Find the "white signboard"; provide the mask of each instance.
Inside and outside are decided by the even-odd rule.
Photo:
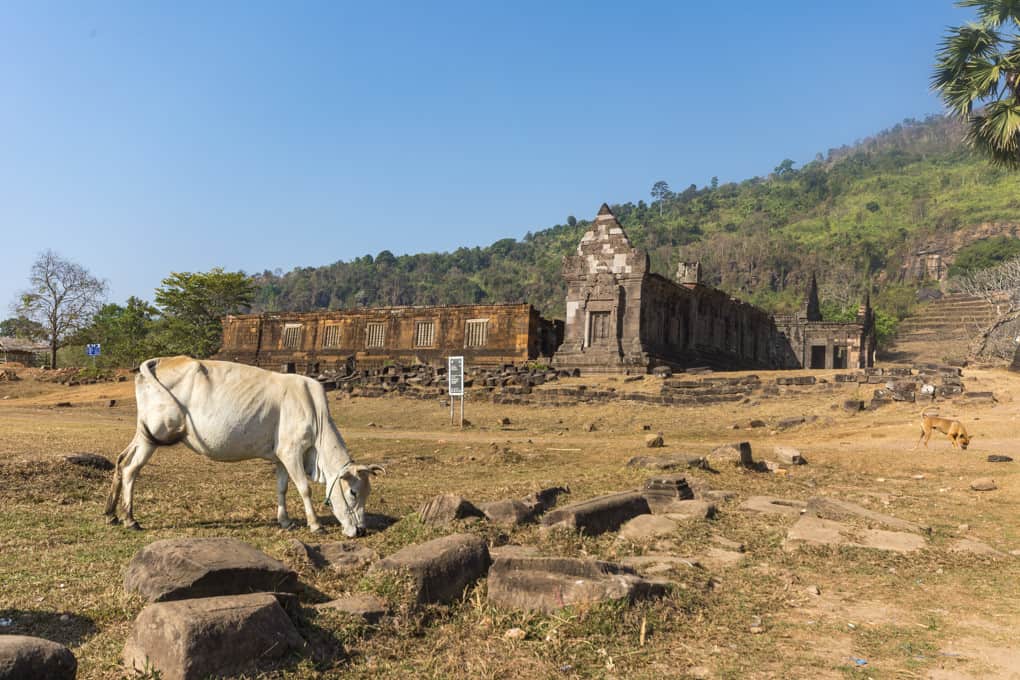
[[[451,396],[464,396],[464,356],[451,357],[448,358],[448,394]]]

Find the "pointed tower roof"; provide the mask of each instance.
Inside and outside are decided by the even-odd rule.
[[[577,256],[584,261],[584,269],[590,272],[610,272],[620,274],[639,274],[647,271],[647,256],[644,252],[634,249],[622,226],[618,221],[607,204],[603,203],[596,217],[590,227],[583,236],[577,248]]]
[[[812,273],[807,295],[803,310],[805,316],[808,321],[821,321],[821,316],[817,282],[815,274]]]

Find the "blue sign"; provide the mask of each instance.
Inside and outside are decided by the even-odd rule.
[[[101,344],[95,343],[97,344],[86,344],[86,354],[91,357],[100,356],[101,352]]]

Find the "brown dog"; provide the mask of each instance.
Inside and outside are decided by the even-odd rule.
[[[914,448],[923,441],[926,449],[934,429],[946,435],[954,447],[960,446],[965,451],[970,443],[970,438],[962,424],[958,421],[926,414],[927,407],[921,411],[922,425],[921,423],[922,434]]]

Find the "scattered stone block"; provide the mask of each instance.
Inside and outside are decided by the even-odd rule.
[[[454,494],[441,494],[428,501],[419,508],[418,513],[419,517],[424,524],[441,526],[449,524],[456,520],[471,517],[485,517],[484,513],[478,508],[461,496]]]
[[[705,500],[716,502],[724,502],[732,500],[737,497],[737,493],[730,490],[708,489],[698,494]]]
[[[71,455],[65,456],[64,460],[69,463],[80,466],[92,468],[105,471],[113,470],[115,466],[110,460],[100,455],[92,453],[79,453]]]
[[[637,516],[651,512],[647,501],[642,494],[635,492],[625,492],[602,496],[554,510],[543,517],[542,524],[544,528],[564,528],[582,531],[590,536],[616,530],[625,522]]]
[[[513,499],[488,502],[480,505],[481,510],[489,521],[502,526],[517,526],[533,519],[536,513],[534,507],[526,504],[522,501]]]
[[[507,609],[548,613],[573,605],[582,605],[611,600],[634,600],[646,597],[656,597],[665,594],[669,586],[668,582],[645,579],[637,575],[633,569],[620,565],[601,561],[556,557],[522,557],[518,558],[501,558],[493,564],[488,576],[488,601],[495,606]]]
[[[758,512],[768,514],[780,514],[792,516],[800,516],[805,509],[807,505],[805,501],[794,500],[765,496],[752,496],[738,506],[738,509],[746,511]]]
[[[702,553],[693,558],[695,562],[711,570],[720,570],[734,567],[740,564],[746,557],[745,553],[716,547],[709,547]]]
[[[694,494],[684,477],[680,475],[671,475],[649,478],[645,483],[642,493],[652,512],[656,512],[656,508],[668,504],[672,501],[679,500],[694,499]]]
[[[126,590],[140,595],[150,602],[157,602],[257,592],[295,592],[297,585],[297,574],[281,562],[266,555],[252,546],[232,538],[180,538],[155,541],[136,554],[125,571],[124,584]]]
[[[539,555],[539,551],[537,547],[529,545],[507,545],[492,547],[489,550],[491,559],[494,560],[507,557],[530,557]]]
[[[597,428],[595,423],[591,422],[588,422],[582,425],[582,431],[588,433],[595,432]]]
[[[652,375],[656,377],[665,378],[669,378],[674,374],[671,368],[667,366],[657,366],[652,369]]]
[[[656,512],[674,520],[703,519],[710,519],[716,516],[716,505],[703,500],[672,500],[656,508]]]
[[[682,454],[670,454],[659,456],[634,456],[627,463],[627,467],[633,467],[656,470],[689,469],[708,469],[709,465],[706,457],[693,456]]]
[[[124,664],[131,672],[156,671],[169,680],[197,680],[209,677],[233,676],[258,670],[257,664],[281,658],[305,645],[292,622],[273,595],[265,593],[199,598],[149,604],[138,616],[123,651]]]
[[[809,498],[807,502],[806,513],[812,516],[835,521],[844,521],[850,518],[857,518],[898,531],[906,531],[921,534],[930,534],[931,528],[917,523],[874,511],[848,501],[820,496]]]
[[[966,395],[966,399],[968,403],[977,403],[988,404],[997,403],[997,400],[993,392],[980,391],[982,392],[968,392]]]
[[[645,436],[645,443],[646,447],[651,448],[660,448],[664,446],[664,441],[663,436],[660,432],[656,434],[650,434]]]
[[[77,672],[77,662],[71,651],[63,645],[52,641],[36,637],[19,635],[0,635],[0,680],[74,680]]]
[[[648,515],[640,515],[630,520],[621,526],[619,532],[619,537],[630,541],[639,542],[673,534],[677,527],[677,522],[661,515]]]
[[[330,610],[344,612],[354,617],[359,618],[370,624],[378,623],[388,612],[387,602],[375,595],[367,593],[355,593],[314,606],[318,610]]]
[[[914,533],[869,529],[858,529],[836,521],[824,519],[810,515],[804,515],[798,519],[788,531],[785,544],[789,548],[801,543],[827,545],[844,545],[871,548],[886,551],[905,553],[921,549],[925,544],[925,538]]]
[[[804,465],[806,461],[797,449],[789,446],[776,446],[774,449],[774,455],[779,463],[785,465]]]
[[[863,400],[853,399],[851,400],[845,400],[843,403],[843,409],[848,412],[852,413],[856,413],[865,410],[865,403]]]
[[[736,443],[726,444],[713,449],[711,456],[727,459],[734,459],[740,464],[746,466],[753,466],[752,450],[749,442],[740,442]]]
[[[481,537],[470,534],[457,534],[435,539],[425,543],[408,546],[381,560],[371,567],[371,571],[404,574],[411,578],[412,596],[416,604],[435,603],[447,603],[461,597],[465,587],[484,575],[489,566],[490,558],[485,541]]]
[[[972,490],[979,491],[992,491],[998,488],[994,480],[990,478],[979,478],[971,482],[970,487]]]
[[[1013,460],[1010,456],[994,454],[987,456],[987,461],[993,463],[1008,462],[1012,462]]]
[[[807,420],[804,416],[798,416],[796,417],[791,417],[782,419],[777,422],[776,427],[779,430],[785,430],[805,424]]]
[[[329,568],[340,574],[346,574],[356,570],[376,560],[378,556],[374,550],[353,542],[335,542],[310,545],[296,539],[291,539],[285,554],[299,565],[306,565],[315,569]]]

